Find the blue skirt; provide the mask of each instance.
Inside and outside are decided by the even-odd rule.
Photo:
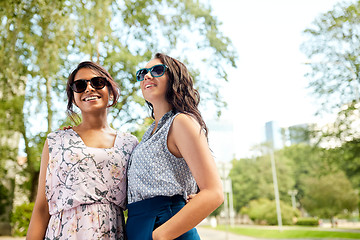
[[[172,197],[160,196],[152,198],[129,204],[128,206],[128,217],[126,225],[126,231],[128,240],[152,240],[152,234],[153,230],[160,226],[168,220],[184,207],[185,201],[181,195],[177,195]],[[200,240],[200,238],[195,228],[194,228],[175,239],[182,240]]]

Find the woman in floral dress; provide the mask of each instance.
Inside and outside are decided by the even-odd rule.
[[[80,109],[82,119],[81,123],[71,129],[54,131],[48,135],[43,149],[37,197],[27,235],[27,239],[114,239],[126,239],[123,213],[126,203],[126,172],[128,160],[132,151],[137,144],[137,139],[132,135],[116,131],[110,127],[107,121],[107,109],[117,103],[119,95],[118,87],[108,72],[102,67],[92,62],[81,62],[69,76],[67,86],[68,103],[67,108],[69,115],[74,117],[73,104]]]

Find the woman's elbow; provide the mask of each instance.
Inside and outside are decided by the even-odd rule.
[[[224,195],[222,187],[219,187],[213,190],[214,201],[216,208],[220,206],[224,201]]]

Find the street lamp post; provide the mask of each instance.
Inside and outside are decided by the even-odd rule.
[[[275,162],[273,146],[270,149],[270,156],[272,171],[273,180],[274,190],[275,199],[277,216],[278,225],[280,232],[282,229],[282,222],[281,211],[279,194],[277,178]]]
[[[228,162],[220,162],[222,163],[218,163],[218,167],[220,176],[223,184],[224,198],[224,208],[225,218],[227,222],[225,226],[226,226],[226,239],[228,239],[228,225],[230,224],[231,227],[234,227],[235,223],[234,222],[233,199],[231,180],[229,177],[229,173],[232,167],[232,164]]]
[[[295,188],[294,190],[289,190],[288,193],[291,197],[292,205],[293,209],[296,209],[296,200],[295,196],[296,196],[298,192]]]

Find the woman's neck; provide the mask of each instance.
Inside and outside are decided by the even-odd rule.
[[[152,132],[152,134],[156,131],[158,124],[158,123],[163,116],[172,109],[172,106],[168,103],[167,102],[163,104],[153,105],[153,108],[155,120],[155,124],[154,128]]]
[[[166,104],[162,106],[153,106],[153,108],[155,120],[156,126],[157,124],[164,115],[172,109],[171,105],[170,104]]]
[[[87,114],[82,113],[82,121],[80,125],[77,127],[79,127],[85,130],[85,129],[100,130],[110,129],[110,127],[107,121],[107,114]]]

